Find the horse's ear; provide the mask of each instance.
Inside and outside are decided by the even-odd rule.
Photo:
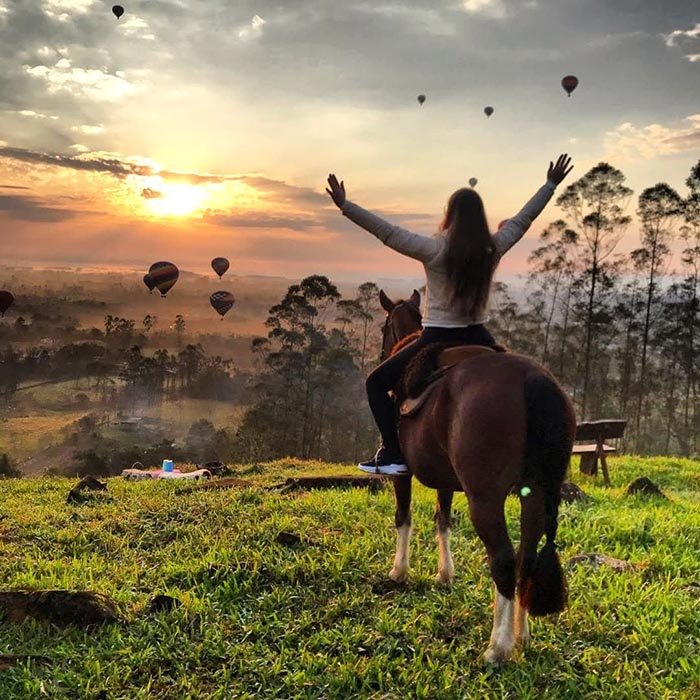
[[[420,299],[421,301],[420,293],[416,290],[414,289],[412,294],[410,298],[410,302],[416,307],[420,307]]]
[[[379,297],[380,303],[382,307],[387,313],[391,313],[395,307],[395,303],[385,294],[383,290],[380,290]]]

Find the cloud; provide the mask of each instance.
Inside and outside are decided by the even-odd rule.
[[[36,119],[40,119],[59,120],[59,116],[45,114],[36,112],[32,110],[24,109],[26,110],[17,110],[16,112],[21,115],[30,118]]]
[[[136,86],[127,80],[124,73],[120,71],[112,75],[105,70],[74,67],[68,59],[62,58],[52,67],[41,65],[32,66],[24,65],[24,70],[29,76],[44,81],[49,94],[55,94],[64,91],[75,97],[85,97],[99,101],[114,102],[136,91]]]
[[[263,18],[256,14],[252,19],[249,24],[241,28],[238,33],[239,38],[247,40],[258,38],[262,35],[264,26],[266,22]]]
[[[72,127],[72,131],[73,131],[87,135],[95,135],[102,134],[105,130],[102,125],[81,125]]]
[[[461,6],[466,13],[477,15],[482,15],[490,18],[499,19],[504,19],[507,15],[507,9],[501,0],[462,0]]]
[[[697,23],[694,28],[687,30],[676,30],[664,36],[665,41],[667,46],[671,47],[676,46],[679,39],[700,39],[700,23]]]
[[[43,0],[43,11],[47,16],[60,22],[69,22],[76,13],[82,14],[86,14],[97,0]]]
[[[75,210],[63,209],[45,205],[41,200],[31,197],[20,195],[0,195],[0,212],[15,221],[38,222],[47,222],[54,223],[64,221],[73,218],[79,213]]]
[[[621,124],[613,130],[606,132],[604,139],[607,157],[613,159],[629,160],[638,158],[649,159],[659,156],[669,155],[694,150],[700,148],[700,113],[684,118],[682,126],[670,127],[659,124],[651,124],[640,127],[636,126],[629,122]]]
[[[320,226],[320,222],[312,217],[298,216],[280,216],[259,212],[251,212],[243,211],[238,213],[220,214],[211,214],[204,217],[205,221],[219,226],[237,228],[289,229],[296,231],[303,231]]]
[[[457,29],[454,23],[440,8],[433,8],[411,7],[395,3],[378,5],[374,3],[354,5],[353,10],[371,15],[384,17],[394,23],[400,22],[414,32],[427,33],[444,36],[454,35]]]
[[[148,22],[142,18],[133,15],[129,15],[126,21],[122,21],[120,24],[120,28],[124,33],[127,36],[149,41],[153,41],[156,37],[150,27]]]
[[[676,47],[682,45],[686,46],[691,44],[696,45],[700,39],[700,23],[696,23],[693,28],[686,30],[676,30],[664,36],[666,46],[671,47]],[[685,54],[685,58],[692,63],[700,62],[700,54],[694,53],[689,54]]]
[[[151,188],[144,188],[141,192],[141,196],[145,199],[157,199],[163,197],[163,193],[159,191],[155,190]]]

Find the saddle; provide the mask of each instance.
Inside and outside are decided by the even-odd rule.
[[[440,381],[451,368],[465,361],[481,355],[504,351],[503,348],[474,345],[452,346],[445,347],[441,344],[429,346],[412,361],[407,369],[404,385],[404,392],[407,397],[401,402],[399,410],[401,417],[409,417],[417,414]],[[433,369],[426,373],[425,364],[427,364]]]

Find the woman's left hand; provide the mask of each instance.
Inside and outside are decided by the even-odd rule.
[[[343,180],[339,183],[335,174],[329,174],[328,181],[329,188],[326,188],[326,191],[331,197],[338,208],[342,208],[346,200],[346,194]]]

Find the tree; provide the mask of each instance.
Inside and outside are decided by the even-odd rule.
[[[337,307],[340,314],[336,320],[341,324],[341,330],[347,337],[354,352],[360,370],[364,373],[370,362],[370,357],[378,356],[379,348],[378,337],[374,324],[381,311],[378,301],[379,289],[374,282],[365,282],[358,287],[357,294],[354,299],[338,301]]]
[[[641,353],[635,424],[635,431],[638,450],[642,443],[641,428],[643,404],[648,392],[647,382],[647,368],[649,339],[653,318],[653,311],[659,300],[659,279],[663,272],[664,263],[670,252],[669,244],[672,236],[672,225],[681,211],[681,199],[677,192],[664,183],[659,183],[653,187],[645,189],[639,197],[638,215],[642,224],[642,246],[632,252],[631,256],[637,270],[645,275],[646,279],[644,323],[641,338]]]
[[[563,220],[558,220],[549,225],[542,233],[540,237],[544,244],[533,251],[528,259],[531,269],[528,276],[530,283],[539,288],[546,301],[544,321],[545,328],[540,357],[542,364],[549,365],[551,336],[557,312],[562,310],[562,296],[566,291],[566,282],[574,275],[575,257],[575,250],[579,240],[576,232],[567,227]]]
[[[184,318],[180,313],[175,318],[172,328],[175,330],[177,341],[177,347],[180,351],[182,348],[183,337],[186,329],[186,322]]]
[[[592,367],[592,351],[600,320],[604,316],[600,306],[600,285],[602,276],[607,272],[609,281],[614,270],[605,262],[614,251],[630,218],[623,212],[633,191],[624,185],[625,177],[620,171],[606,163],[600,163],[566,189],[557,202],[578,229],[577,233],[584,243],[582,263],[588,295],[585,311],[585,335],[583,381],[581,400],[581,415],[585,418]]]

